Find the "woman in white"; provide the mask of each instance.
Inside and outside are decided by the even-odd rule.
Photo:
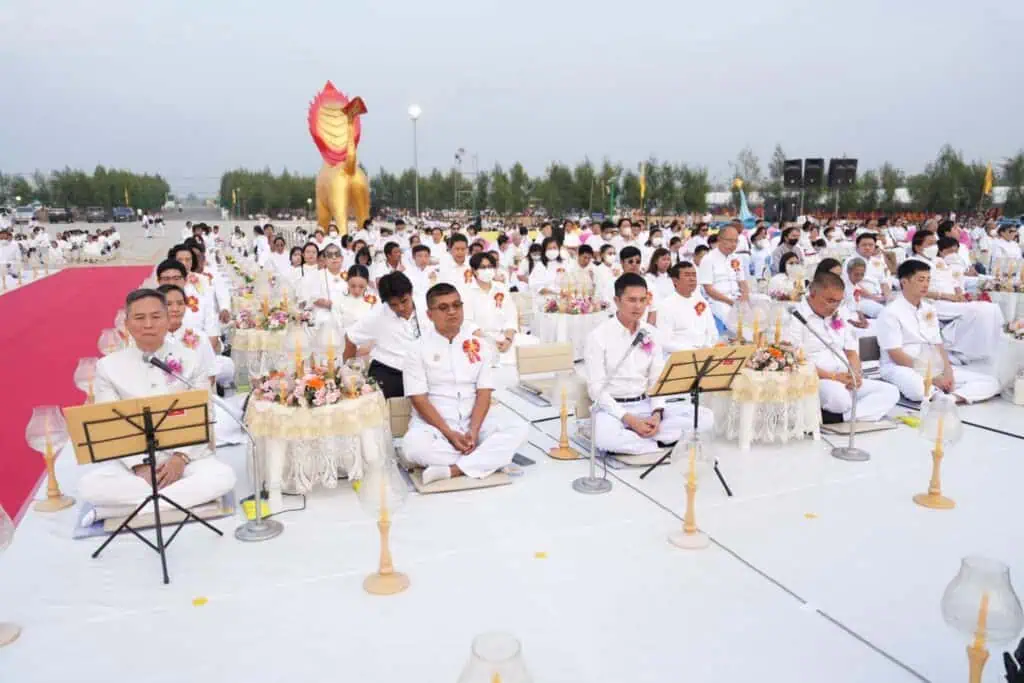
[[[642,257],[644,262],[650,262],[655,251],[661,248],[665,247],[663,233],[660,228],[655,227],[650,231],[648,239],[642,249]]]
[[[769,243],[767,230],[763,226],[756,229],[752,237],[751,263],[752,273],[755,279],[762,279],[770,276],[772,249]]]
[[[533,270],[540,261],[542,254],[541,248],[539,244],[534,244],[529,247],[525,258],[523,258],[517,269],[517,289],[521,292],[528,291],[529,280]]]
[[[796,279],[801,276],[801,266],[800,257],[794,252],[785,252],[780,259],[779,273],[773,276],[769,282],[768,289],[770,297],[775,300],[792,300],[796,287]]]
[[[566,272],[566,265],[561,256],[557,242],[552,236],[544,240],[542,244],[542,253],[540,261],[534,264],[529,280],[529,287],[534,299],[535,306],[539,308],[543,307],[546,297],[558,295],[561,287],[561,282]]]
[[[330,245],[324,251],[326,263],[326,269],[317,272],[316,276],[303,280],[303,287],[300,293],[300,299],[305,305],[314,307],[316,324],[320,325],[333,320],[340,324],[340,302],[349,290],[341,269],[342,258],[340,248],[335,245]]]
[[[675,293],[675,288],[668,272],[671,265],[671,254],[667,249],[659,247],[653,250],[650,255],[648,268],[645,277],[649,291],[656,302]],[[660,232],[656,228],[651,234]]]
[[[864,261],[858,257],[847,261],[845,274],[841,262],[834,258],[824,258],[818,265],[814,274],[826,270],[842,278],[844,282],[844,300],[838,310],[841,319],[846,321],[852,326],[855,337],[874,336],[874,320],[866,317],[861,309],[860,291],[855,283],[863,280],[866,267]]]
[[[377,296],[368,288],[369,274],[365,266],[353,265],[347,272],[348,293],[336,301],[341,329],[348,329],[371,313],[378,305]]]
[[[500,354],[500,360],[495,354],[495,359],[504,364],[514,363],[513,347],[537,344],[539,339],[518,332],[518,310],[506,286],[494,281],[497,261],[488,253],[479,253],[470,258],[470,265],[475,279],[466,290],[465,320],[479,327],[485,340],[492,344]]]

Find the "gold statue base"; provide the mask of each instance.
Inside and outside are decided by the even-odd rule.
[[[983,671],[989,657],[989,651],[982,645],[972,644],[967,646],[967,652],[969,663],[969,683],[981,683]]]
[[[75,504],[75,498],[64,495],[60,495],[55,497],[50,497],[36,502],[33,506],[34,511],[50,513],[63,510]]]
[[[955,501],[940,494],[925,494],[918,494],[913,497],[913,501],[917,504],[921,506],[933,509],[953,509],[955,506]]]
[[[566,446],[557,446],[551,448],[548,452],[549,457],[560,460],[577,460],[582,457],[577,452]]]
[[[12,643],[18,639],[21,633],[21,628],[14,623],[0,623],[0,647],[6,646]]]
[[[668,542],[679,548],[692,550],[707,548],[710,544],[710,539],[705,533],[698,531],[689,534],[681,530],[668,535]]]
[[[378,595],[392,595],[402,592],[408,588],[410,584],[408,576],[400,572],[382,573],[378,572],[367,576],[363,583],[364,590],[371,594]]]

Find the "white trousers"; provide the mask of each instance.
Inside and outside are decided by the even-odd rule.
[[[233,361],[230,357],[219,354],[215,356],[215,380],[217,385],[227,386],[233,384],[235,377],[235,366]]]
[[[942,328],[942,334],[947,350],[961,354],[969,360],[979,360],[989,358],[996,348],[1001,337],[1004,320],[1002,311],[997,304],[989,302],[972,302],[962,303],[939,301],[935,305],[940,320],[953,320]]]
[[[864,379],[862,385],[857,391],[857,421],[872,422],[882,419],[898,403],[900,392],[894,385],[883,381]],[[851,419],[852,401],[850,392],[842,383],[831,380],[819,380],[819,392],[822,408],[826,411],[843,415],[845,422]]]
[[[94,506],[97,519],[127,516],[152,492],[150,484],[118,461],[93,465],[81,478],[78,485],[79,494],[82,499]],[[190,508],[215,500],[234,488],[236,477],[231,467],[210,455],[196,460],[186,465],[182,479],[158,491],[183,507]],[[161,501],[161,510],[174,508]]]
[[[528,439],[528,426],[522,423],[511,424],[488,413],[480,429],[480,442],[474,450],[465,456],[457,451],[438,429],[426,424],[415,413],[408,430],[401,442],[405,458],[412,463],[423,467],[456,465],[468,477],[481,479],[510,464],[516,451]],[[460,423],[451,425],[457,431],[465,433],[469,427],[467,418]]]
[[[960,367],[953,367],[954,387],[951,393],[964,399],[970,403],[987,400],[998,394],[1000,390],[998,380],[994,377]],[[880,367],[882,379],[895,385],[903,396],[910,400],[918,402],[924,400],[924,378],[912,368],[888,364],[884,364]],[[937,389],[933,385],[932,394]]]
[[[664,414],[657,433],[654,437],[645,438],[630,429],[620,420],[603,411],[598,411],[594,417],[595,447],[605,452],[627,454],[638,454],[651,453],[660,449],[657,442],[670,443],[680,440],[683,434],[692,430],[694,412],[691,403],[674,402],[666,404]],[[650,417],[652,413],[650,399],[645,399],[640,401],[620,404],[627,413],[642,418]],[[713,428],[714,414],[706,408],[700,408],[699,421],[699,428],[702,433],[710,433]]]

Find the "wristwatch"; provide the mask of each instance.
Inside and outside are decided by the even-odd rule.
[[[659,419],[663,419],[664,415],[664,410],[663,408],[659,408],[653,411],[652,412],[652,416],[656,414],[658,415]]]

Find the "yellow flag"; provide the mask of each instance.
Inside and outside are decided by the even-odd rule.
[[[236,189],[232,189],[232,206],[236,205],[237,203],[237,193]]]
[[[987,167],[983,185],[983,195],[992,195],[994,178],[993,177],[993,170],[991,162],[989,162]]]
[[[125,204],[126,208],[131,206],[130,201],[129,194],[127,186],[125,186],[124,189],[124,196]]]
[[[644,199],[646,194],[646,163],[641,163],[639,181],[641,203]]]

